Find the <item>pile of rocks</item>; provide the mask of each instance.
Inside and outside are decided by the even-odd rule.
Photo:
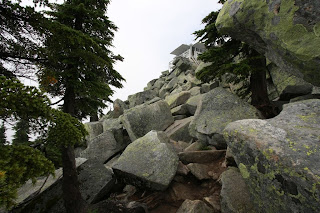
[[[166,71],[157,79],[150,81],[144,91],[129,96],[127,101],[114,100],[114,109],[98,121],[85,124],[89,134],[86,148],[77,149],[78,157],[88,159],[78,167],[80,186],[83,197],[91,204],[95,204],[106,199],[120,200],[126,207],[135,206],[139,203],[151,212],[159,212],[163,211],[184,213],[189,212],[257,212],[256,206],[277,207],[280,212],[293,212],[294,208],[307,212],[315,208],[319,194],[319,172],[311,162],[319,160],[319,117],[320,101],[315,99],[286,105],[283,111],[278,117],[268,120],[263,120],[259,111],[232,92],[233,86],[216,80],[209,83],[201,83],[194,75],[204,64],[197,66],[186,59],[178,58],[175,62],[175,68],[170,72]],[[57,175],[44,190],[38,191],[36,196],[26,193],[20,193],[20,201],[31,195],[33,199],[28,204],[14,210],[14,212],[64,212],[60,179]],[[279,92],[277,98],[285,98],[287,102],[300,95],[311,95],[314,87],[300,86],[302,90],[309,91],[302,93],[289,88],[300,88],[295,85],[290,87],[290,82],[278,80],[278,85],[273,84],[273,88],[283,88],[281,97]],[[303,204],[309,199],[310,208]],[[275,196],[279,201],[269,201]],[[271,91],[269,96],[275,96]],[[20,189],[25,192],[27,188]]]

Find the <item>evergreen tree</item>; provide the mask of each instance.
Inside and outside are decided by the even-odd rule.
[[[24,119],[20,119],[13,128],[15,131],[15,135],[14,133],[12,143],[15,145],[28,144],[29,140],[30,129],[28,120]]]
[[[2,146],[6,144],[7,142],[5,133],[6,131],[6,129],[3,122],[0,127],[0,146]]]
[[[199,59],[205,62],[211,62],[211,65],[204,68],[199,72],[197,74],[197,78],[206,82],[221,76],[226,73],[233,73],[236,77],[230,80],[236,83],[249,79],[250,83],[247,93],[251,92],[251,104],[263,112],[264,116],[268,118],[272,117],[277,114],[268,97],[266,75],[267,70],[265,57],[252,48],[248,45],[238,40],[232,38],[228,35],[223,35],[219,33],[215,25],[216,20],[219,12],[211,12],[208,16],[203,19],[203,23],[206,24],[204,29],[197,31],[194,33],[205,45],[207,49],[204,53],[199,56]],[[220,3],[224,3],[224,1],[220,1]]]
[[[52,22],[47,24],[50,34],[46,37],[45,46],[43,53],[47,58],[47,62],[42,65],[39,75],[41,87],[46,91],[52,95],[62,97],[63,101],[62,111],[69,114],[74,117],[79,119],[96,114],[98,110],[104,108],[109,98],[113,93],[109,85],[120,88],[122,86],[121,81],[124,80],[120,74],[114,70],[113,65],[117,60],[122,60],[121,56],[116,56],[109,50],[116,27],[108,18],[105,14],[107,10],[108,0],[85,1],[79,0],[68,0],[62,5],[52,4],[52,12],[48,12],[52,18]],[[72,143],[68,143],[61,147],[63,170],[63,190],[65,205],[67,212],[86,212],[87,206],[86,202],[82,199],[79,189],[75,165],[74,148]],[[48,137],[53,141],[58,139],[58,137]],[[61,138],[59,144],[66,138]]]
[[[40,13],[35,11],[34,7],[24,7],[20,6],[18,1],[3,0],[0,6],[0,75],[8,77],[6,78],[21,77],[32,77],[35,72],[34,62],[42,61],[43,60],[38,53],[40,45],[42,42],[42,33],[41,24],[45,17]],[[45,2],[41,0],[36,2]]]

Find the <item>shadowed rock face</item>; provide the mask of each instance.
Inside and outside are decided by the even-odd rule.
[[[309,0],[305,1],[299,0],[275,0],[271,1],[251,0],[228,0],[224,5],[218,17],[216,24],[219,31],[230,35],[235,38],[246,42],[269,59],[275,63],[278,67],[299,77],[303,77],[305,80],[318,86],[320,85],[320,73],[318,68],[320,64],[320,3],[316,0]]]
[[[314,99],[287,104],[281,113],[277,117],[267,120],[248,119],[234,122],[229,124],[225,129],[224,135],[228,145],[232,151],[241,173],[247,184],[254,199],[255,206],[264,206],[265,210],[262,212],[320,212],[319,199],[320,201],[320,171],[319,167],[320,157],[320,100]]]

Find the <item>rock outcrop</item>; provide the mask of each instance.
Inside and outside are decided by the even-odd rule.
[[[283,70],[288,72],[318,86],[320,85],[320,74],[319,70],[320,62],[319,58],[320,54],[320,6],[319,2],[315,0],[311,1],[291,0],[283,1],[279,0],[273,1],[247,0],[227,0],[217,18],[216,25],[219,31],[230,35],[233,37],[246,42],[256,49]]]
[[[320,160],[320,101],[315,99],[292,103],[285,106],[282,112],[277,117],[267,120],[259,120],[253,119],[237,121],[231,123],[226,127],[224,135],[228,145],[231,149],[242,175],[245,179],[255,203],[255,207],[264,206],[264,212],[320,212],[319,199],[320,201],[320,171],[317,164]]]

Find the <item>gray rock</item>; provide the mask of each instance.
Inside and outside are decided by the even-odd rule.
[[[118,119],[105,119],[102,123],[103,127],[103,131],[110,131],[113,133],[114,137],[118,144],[127,144],[131,142],[126,136],[127,134],[124,129],[122,124],[120,118],[116,118]]]
[[[195,71],[195,74],[199,73],[202,69],[206,67],[211,65],[212,63],[211,62],[209,63],[201,62],[198,66]]]
[[[112,116],[113,118],[117,118],[123,114],[124,110],[128,109],[128,107],[122,100],[118,99],[116,99],[113,103],[113,109]]]
[[[225,154],[225,151],[223,150],[210,150],[208,151],[188,151],[182,152],[178,154],[179,158],[184,164],[195,163],[209,163],[220,158],[221,157]]]
[[[226,148],[226,143],[222,135],[223,130],[226,125],[230,122],[247,118],[258,118],[259,113],[257,109],[250,105],[246,102],[235,95],[229,92],[222,88],[218,87],[205,94],[202,99],[196,111],[194,120],[190,124],[189,129],[191,136],[198,138],[202,143],[208,143],[217,147],[218,148]]]
[[[155,190],[165,190],[168,186],[176,173],[178,163],[178,159],[177,155],[169,143],[169,140],[163,132],[151,131],[143,137],[138,139],[130,144],[125,150],[116,163],[112,167],[117,177],[129,184],[140,187],[146,187]]]
[[[173,115],[174,121],[179,120],[181,120],[187,117],[186,115],[175,115],[174,117]]]
[[[159,79],[155,82],[154,87],[155,88],[156,88],[160,90],[165,83],[166,82],[162,79]]]
[[[166,97],[165,100],[168,104],[171,109],[180,105],[186,103],[186,102],[190,97],[190,92],[186,91],[182,91],[184,92],[177,93]]]
[[[108,194],[115,181],[112,175],[111,171],[104,167],[103,164],[100,164],[94,161],[89,160],[82,164],[78,169],[78,173],[80,188],[80,192],[85,200],[89,203],[94,203],[98,202]],[[66,213],[64,206],[62,195],[62,180],[59,175],[58,178],[55,182],[33,198],[31,202],[25,204],[27,205],[20,206],[11,212],[18,213],[40,213],[44,212],[49,213]]]
[[[149,131],[154,130],[163,131],[174,122],[170,109],[168,105],[165,101],[159,101],[149,105],[141,105],[131,109],[127,110],[121,118],[121,120],[130,137],[131,141],[133,141],[143,136],[149,132]]]
[[[116,141],[112,132],[110,131],[105,131],[105,132],[94,138],[88,146],[84,151],[80,153],[80,157],[86,158],[89,159],[93,159],[99,162],[101,162],[101,164],[105,162],[111,157],[118,152],[122,150],[126,147],[127,144],[121,144]]]
[[[172,78],[166,86],[166,88],[165,86],[166,91],[170,92],[172,91],[177,87],[178,83],[178,79],[179,78],[176,77]]]
[[[288,2],[280,1],[240,0],[228,0],[223,6],[216,21],[216,27],[221,34],[227,34],[234,38],[238,39],[247,43],[276,64],[280,68],[318,86],[320,85],[320,74],[319,70],[320,62],[319,58],[320,52],[320,39],[319,34],[320,12],[320,6],[319,1],[307,1],[293,0]]]
[[[186,115],[188,114],[188,110],[186,105],[184,104],[182,105],[180,105],[176,107],[171,109],[171,112],[173,116],[178,115]]]
[[[219,85],[219,81],[215,81],[210,83],[205,83],[201,85],[201,91],[202,95],[204,93],[206,93],[213,89],[218,87]]]
[[[289,101],[291,99],[301,96],[309,94],[313,93],[312,92],[312,88],[314,87],[310,84],[311,85],[290,85],[285,88],[280,95],[280,100],[283,101]]]
[[[80,191],[82,196],[88,203],[93,204],[98,202],[102,200],[110,191],[114,185],[116,181],[111,171],[104,167],[104,165],[99,162],[93,160],[89,160],[82,165],[77,169],[80,171],[78,176],[78,180],[80,184]]]
[[[257,120],[255,119],[238,121],[231,123],[226,127],[224,135],[237,163],[241,173],[247,184],[256,206],[264,206],[264,212],[320,212],[319,200],[320,188],[317,187],[320,181],[320,171],[317,162],[320,162],[319,148],[320,132],[320,100],[316,99],[292,103],[285,105],[283,110],[277,117],[266,120]]]
[[[197,200],[185,200],[177,211],[177,213],[212,213],[213,211],[213,209],[212,209],[206,205],[203,201]]]
[[[155,92],[152,90],[145,90],[147,91],[140,92],[133,95],[131,95],[128,97],[129,103],[129,107],[131,108],[138,105],[142,104],[150,100],[151,100],[157,96],[156,92]]]
[[[103,133],[103,126],[101,122],[99,121],[95,122],[89,122],[84,124],[86,131],[87,129],[88,135],[86,138],[87,140],[87,143],[90,143],[91,140],[97,136]]]
[[[194,116],[183,119],[175,121],[172,125],[168,127],[165,131],[169,138],[176,141],[183,141],[188,142],[192,141],[193,138],[190,136],[188,128],[191,121],[192,121],[193,117]]]
[[[250,194],[243,178],[240,173],[238,169],[234,167],[230,167],[228,170],[222,173],[221,178],[222,187],[220,196],[221,198],[221,213],[255,213],[254,205],[250,198]]]
[[[194,115],[197,109],[197,108],[203,97],[203,96],[204,95],[200,94],[189,98],[186,103],[185,105],[187,106],[188,112],[192,115]]]
[[[202,164],[195,163],[191,163],[187,165],[188,168],[193,175],[199,180],[211,179],[211,178],[208,174],[209,170],[210,172],[210,167],[206,165]]]
[[[195,96],[200,94],[201,92],[201,87],[197,87],[199,86],[195,87],[194,87],[189,90],[189,91],[191,95],[191,96]]]

